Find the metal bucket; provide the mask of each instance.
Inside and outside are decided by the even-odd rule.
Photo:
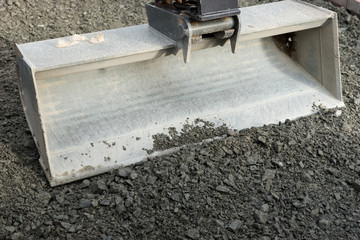
[[[315,112],[313,106],[322,104],[326,108],[342,107],[337,26],[337,18],[334,12],[297,1],[285,1],[241,9],[242,28],[236,55],[231,53],[228,46],[218,47],[215,39],[206,39],[194,45],[191,62],[184,65],[181,52],[174,57],[175,43],[145,25],[103,31],[105,42],[98,44],[83,43],[67,48],[56,48],[57,39],[17,45],[19,72],[19,86],[25,113],[41,157],[40,161],[52,186],[74,181],[142,160],[148,156],[145,149],[151,149],[153,145],[152,135],[164,132],[170,127],[180,128],[186,119],[192,120],[199,118],[238,129],[268,124],[309,115]]]

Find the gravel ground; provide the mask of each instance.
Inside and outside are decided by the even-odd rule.
[[[233,131],[223,127],[214,130],[209,123],[204,126],[188,126],[184,128],[182,136],[171,140],[165,136],[156,136],[155,147],[160,149],[194,141],[194,137],[201,139],[225,134],[224,138],[198,145],[189,144],[180,151],[170,155],[156,158],[106,174],[63,186],[52,188],[48,184],[38,161],[39,156],[26,123],[18,93],[15,58],[13,50],[13,42],[19,43],[126,26],[145,22],[144,1],[91,0],[86,4],[81,1],[43,1],[8,0],[0,2],[0,126],[0,239],[189,239],[360,239],[360,86],[360,22],[358,17],[350,15],[343,9],[321,0],[311,2],[331,9],[339,13],[343,90],[346,108],[339,110],[321,110],[318,114],[295,121],[238,131]],[[269,1],[241,1],[242,7]]]

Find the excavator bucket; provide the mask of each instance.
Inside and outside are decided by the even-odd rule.
[[[240,9],[241,29],[235,54],[231,53],[229,40],[223,47],[218,46],[218,39],[206,38],[193,42],[191,61],[185,64],[181,50],[174,54],[177,47],[175,42],[147,25],[142,25],[103,31],[104,42],[96,44],[85,42],[63,48],[56,48],[60,39],[55,39],[16,45],[21,98],[29,126],[40,154],[40,162],[51,185],[55,186],[102,173],[121,166],[141,161],[149,156],[146,149],[153,149],[153,134],[168,132],[169,127],[181,128],[185,120],[192,121],[198,118],[238,129],[290,120],[309,115],[315,112],[314,106],[321,105],[326,108],[343,107],[339,63],[337,16],[334,12],[302,2],[290,0]],[[95,33],[85,34],[90,39]]]

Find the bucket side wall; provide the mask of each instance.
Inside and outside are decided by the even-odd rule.
[[[322,73],[323,83],[324,87],[334,95],[337,99],[342,100],[341,78],[340,69],[340,58],[339,47],[338,24],[337,15],[335,12],[333,18],[329,19],[327,23],[320,29],[321,43],[322,65]]]
[[[340,70],[339,49],[337,25],[337,18],[335,14],[334,18],[329,19],[322,27],[296,32],[296,58],[299,64],[333,95],[335,97],[339,100],[342,101],[341,81]]]
[[[18,82],[21,99],[24,111],[28,124],[36,145],[39,151],[41,158],[40,162],[48,178],[51,178],[50,168],[48,160],[47,148],[46,147],[44,130],[42,124],[38,103],[38,95],[36,86],[36,82],[34,80],[34,74],[31,68],[23,58],[18,57]]]

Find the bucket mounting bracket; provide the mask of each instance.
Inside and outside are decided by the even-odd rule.
[[[201,1],[195,10],[184,2],[183,3],[176,1],[173,3],[165,1],[157,1],[146,5],[146,9],[149,25],[153,29],[176,42],[176,48],[174,54],[177,54],[181,49],[183,52],[184,62],[187,63],[190,61],[190,56],[192,45],[201,42],[206,38],[216,38],[219,46],[223,46],[230,39],[232,52],[235,53],[241,26],[239,15],[240,11],[236,6],[235,8],[221,9],[208,13],[204,10],[207,5],[211,7],[214,11],[216,4],[210,5],[211,1],[201,3]],[[229,0],[228,0],[224,2],[234,2]],[[203,13],[202,11],[198,9],[203,9]]]

